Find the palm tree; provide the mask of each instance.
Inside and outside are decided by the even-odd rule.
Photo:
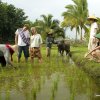
[[[44,19],[40,20],[37,19],[34,23],[34,26],[38,28],[39,33],[41,34],[44,39],[46,38],[46,34],[50,32],[52,29],[53,35],[54,37],[59,36],[63,36],[64,38],[64,33],[63,29],[58,25],[60,24],[59,20],[55,19],[52,19],[53,16],[51,14],[47,15],[49,16],[43,15],[40,16]]]
[[[75,32],[76,36],[75,38],[77,41],[77,38],[79,31],[78,21],[74,18],[70,18],[72,19],[70,21],[68,16],[66,16],[66,17],[62,23],[61,26],[64,27],[70,27],[71,31],[74,29],[76,29],[76,34]]]
[[[87,19],[88,13],[87,4],[87,0],[71,0],[75,3],[73,4],[71,4],[66,6],[67,10],[67,11],[62,14],[64,16],[64,20],[63,23],[65,23],[66,28],[67,27],[71,26],[69,27],[73,28],[71,29],[76,28],[76,32],[79,31],[80,28],[80,40],[82,40],[82,36],[83,32],[82,34],[83,30],[86,31],[87,31],[86,24],[85,26],[85,22]],[[66,21],[70,22],[69,23],[69,26],[68,23]],[[67,17],[67,21],[66,19]]]
[[[52,23],[52,17],[53,17],[50,13],[48,16],[44,15],[41,15],[41,16],[43,19],[44,25],[47,27],[51,27]]]

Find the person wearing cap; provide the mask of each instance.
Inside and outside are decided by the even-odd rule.
[[[98,42],[97,40],[97,45],[93,50],[88,53],[88,55],[86,55],[86,57],[90,55],[91,53],[92,58],[91,56],[90,60],[95,60],[96,62],[100,62],[100,33],[98,34],[97,35],[96,33],[95,38],[97,38]]]
[[[100,46],[100,33],[99,33],[95,35],[95,38],[97,38],[97,46],[95,47]]]
[[[52,32],[50,32],[47,34],[46,41],[46,56],[49,57],[50,57],[51,53],[51,49],[53,41]]]
[[[98,40],[97,45],[94,49],[93,51],[92,49],[92,53],[91,53],[93,57],[94,57],[97,62],[100,62],[100,33],[96,35],[95,34],[95,38],[99,39]]]
[[[29,53],[30,37],[29,29],[29,25],[27,24],[26,24],[22,27],[24,28],[20,28],[16,30],[15,35],[15,44],[19,45],[18,46],[18,62],[20,62],[22,51],[23,51],[26,63],[28,61]]]
[[[2,66],[10,65],[13,66],[12,61],[13,61],[13,57],[12,57],[15,51],[16,53],[17,51],[17,45],[13,45],[5,44],[0,44],[0,51],[1,55],[0,58],[0,62]],[[11,60],[10,58],[11,56]]]
[[[43,42],[42,43],[42,38],[40,34],[38,34],[36,28],[35,27],[31,27],[31,32],[32,34],[30,40],[30,52],[31,62],[33,63],[34,62],[34,58],[37,57],[38,57],[39,63],[43,62],[42,61],[41,49],[41,45]]]
[[[97,18],[95,16],[92,16],[88,17],[88,19],[89,20],[91,24],[90,35],[88,46],[88,51],[89,51],[93,50],[96,46],[96,38],[94,36],[96,35],[98,27],[97,22]]]

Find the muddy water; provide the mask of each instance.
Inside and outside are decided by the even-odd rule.
[[[15,69],[7,68],[0,69],[0,100],[100,100],[100,88],[98,84],[96,84],[94,80],[89,77],[81,70],[75,66],[73,64],[72,66],[68,64],[69,65],[58,63],[60,62],[54,62],[56,63],[49,62],[49,63],[41,65],[38,64],[34,65],[26,64],[28,65],[23,65],[23,64],[19,66]]]

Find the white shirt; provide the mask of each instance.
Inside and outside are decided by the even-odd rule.
[[[96,36],[95,30],[96,28],[97,30],[98,26],[96,22],[95,22],[91,24],[90,37],[90,38],[94,38],[95,34]]]
[[[30,42],[30,47],[40,47],[40,46],[42,43],[42,39],[40,34],[34,34],[36,35],[32,35],[30,39],[31,43]]]
[[[15,34],[18,35],[18,45],[21,46],[26,46],[26,43],[24,43],[22,38],[21,37],[19,33],[24,29],[20,28],[16,30]],[[30,38],[30,35],[28,30],[27,30],[23,32],[26,38]]]

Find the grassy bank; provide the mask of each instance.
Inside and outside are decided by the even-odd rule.
[[[71,48],[72,54],[72,59],[75,61],[76,65],[80,67],[81,68],[91,76],[94,78],[99,78],[100,80],[100,63],[98,63],[94,61],[89,61],[88,59],[84,58],[84,55],[87,51],[87,47],[85,46],[79,46],[77,47],[73,47]]]

